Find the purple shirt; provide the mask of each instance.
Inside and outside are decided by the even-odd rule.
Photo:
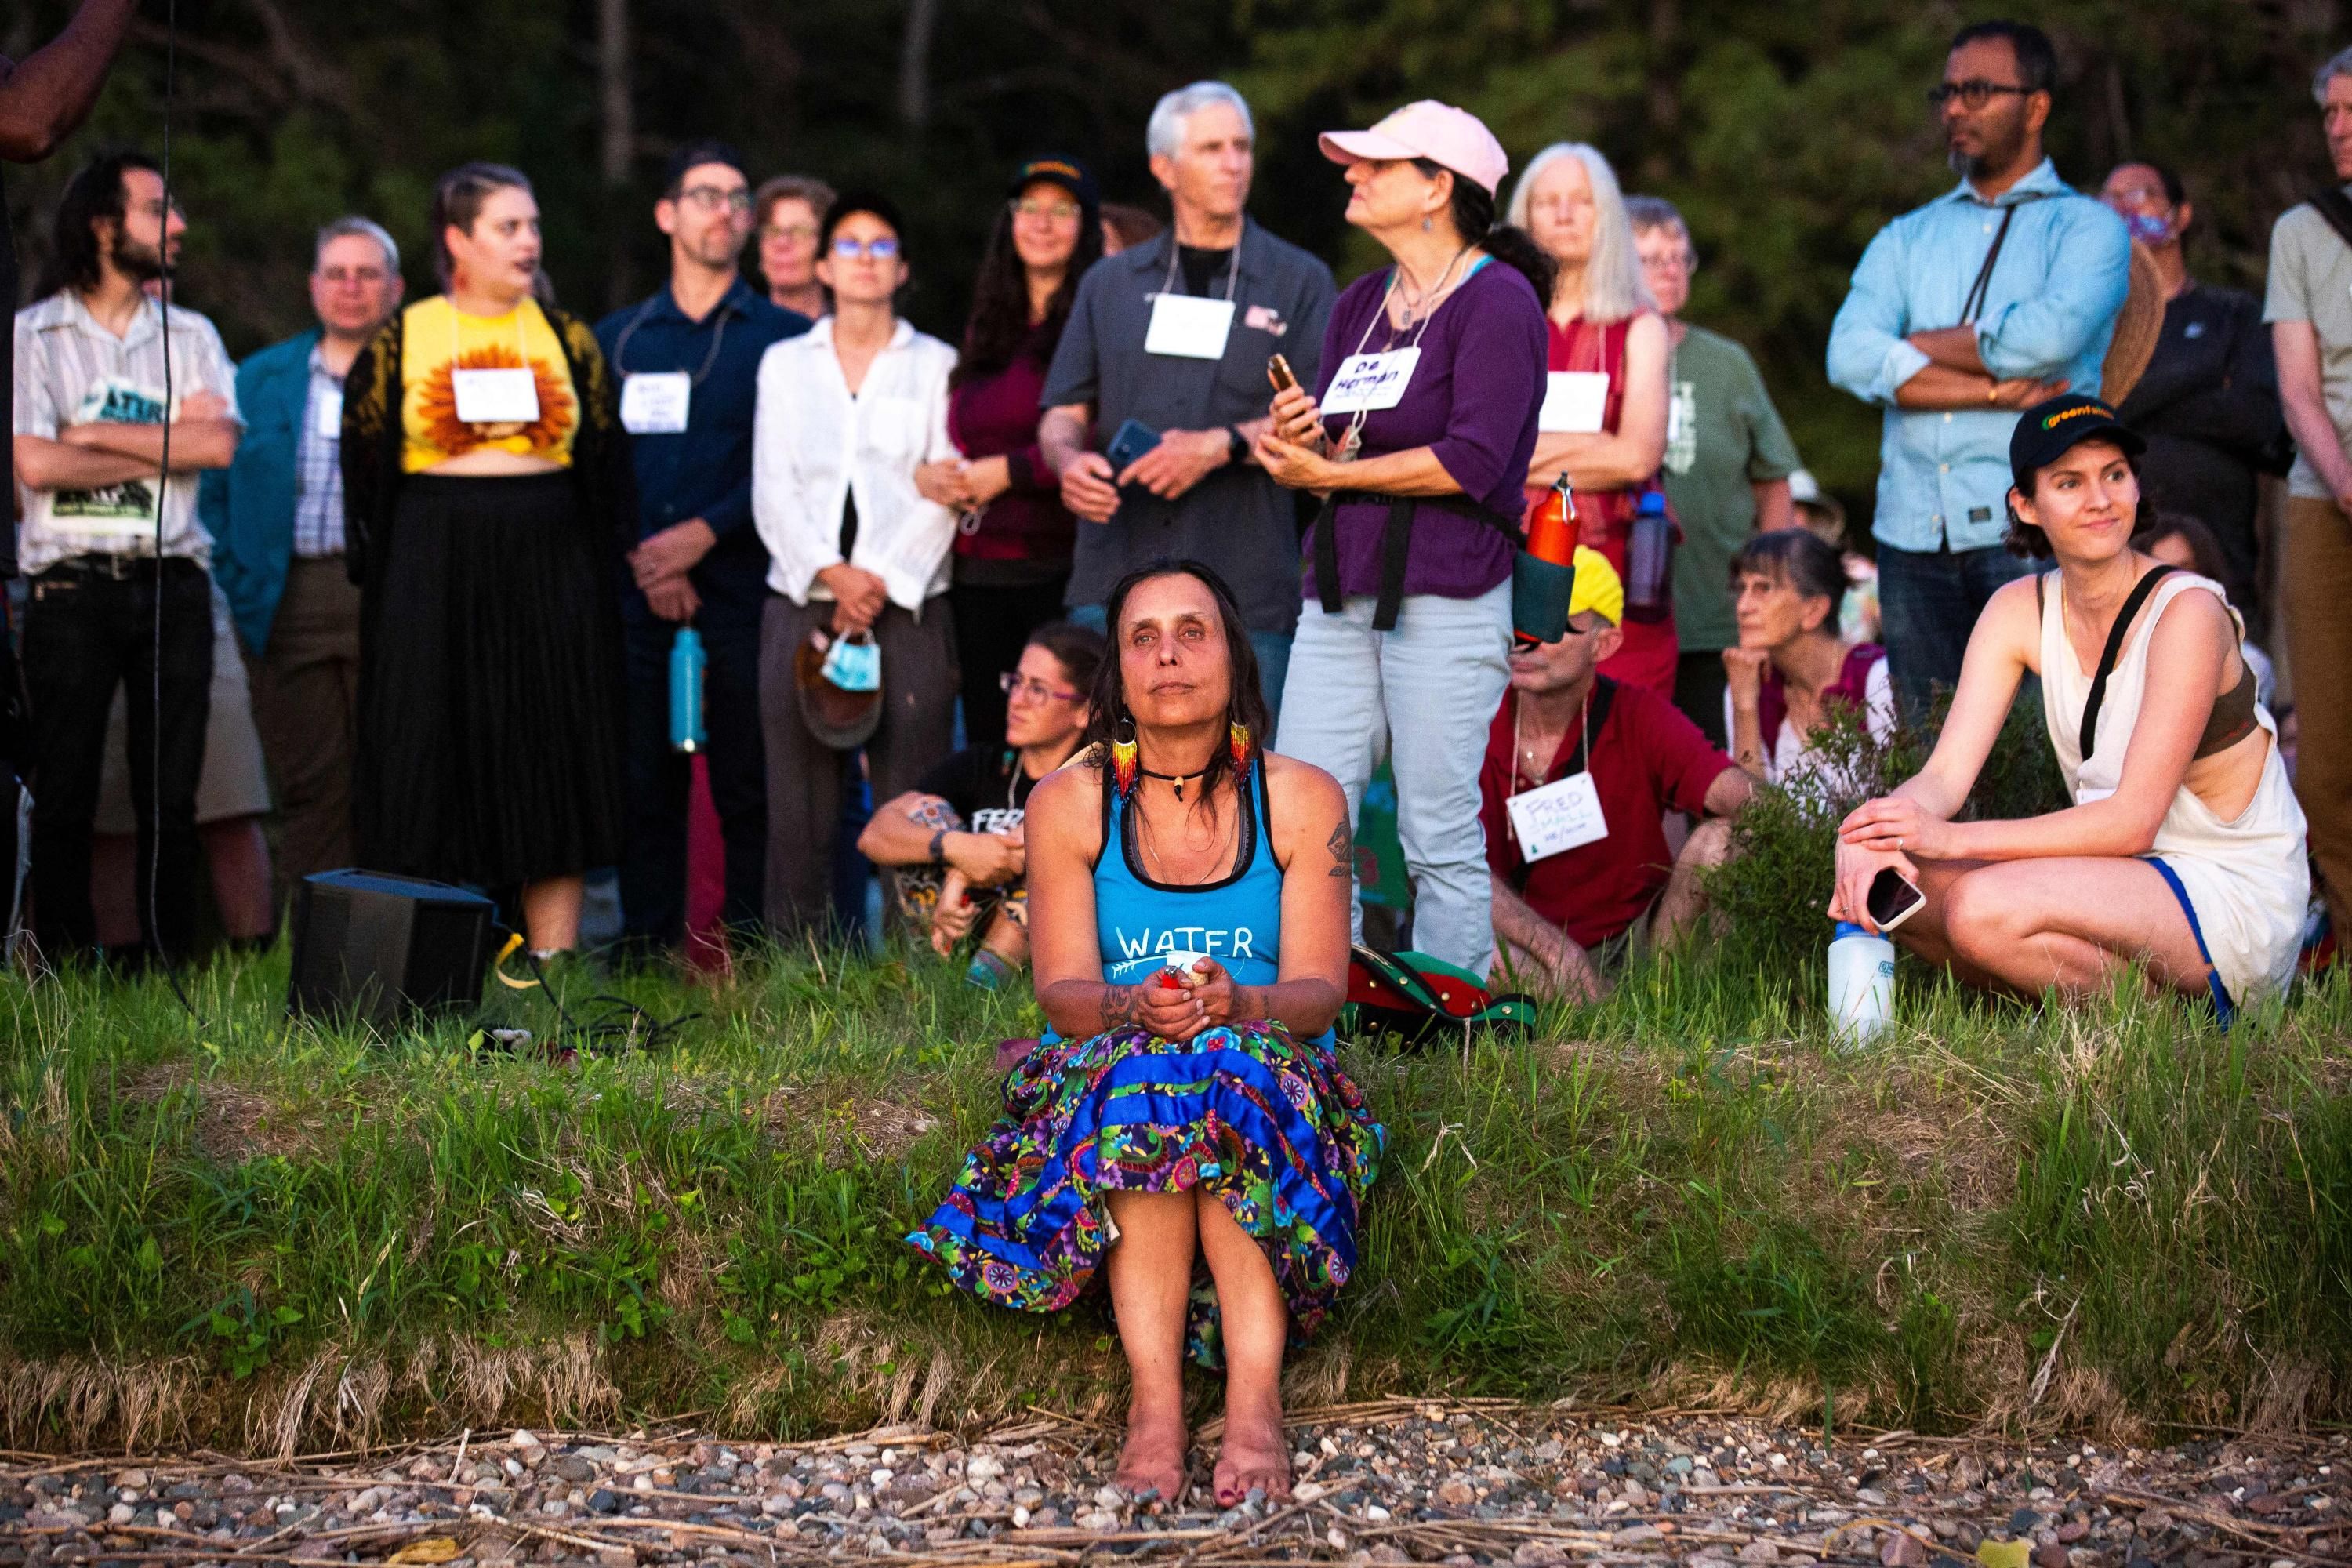
[[[1537,420],[1545,388],[1547,342],[1544,312],[1526,278],[1507,265],[1489,260],[1442,303],[1419,338],[1420,358],[1398,405],[1371,413],[1363,426],[1360,458],[1428,447],[1466,497],[1515,521],[1525,513],[1524,485],[1537,437]],[[1425,505],[1415,508],[1402,593],[1470,599],[1510,579],[1514,546],[1494,527],[1454,512]],[[1377,353],[1412,342],[1412,331],[1398,331],[1381,311],[1391,268],[1356,279],[1336,301],[1324,338],[1318,402],[1343,361],[1358,353]],[[1387,505],[1358,501],[1337,509],[1338,551],[1342,594],[1365,596],[1379,592]],[[1313,531],[1306,542],[1305,598],[1316,598]],[[1336,446],[1353,416],[1331,415],[1323,423]]]

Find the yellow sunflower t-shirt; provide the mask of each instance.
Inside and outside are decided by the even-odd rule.
[[[459,313],[446,296],[435,296],[407,307],[403,315],[403,470],[418,473],[466,453],[488,447],[568,465],[579,422],[579,403],[561,342],[536,300],[525,300],[516,310],[492,319]],[[457,417],[453,370],[530,369],[537,395],[538,417],[533,422],[467,423]]]

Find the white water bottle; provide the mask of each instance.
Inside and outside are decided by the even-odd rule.
[[[1828,999],[1834,1033],[1840,1044],[1850,1049],[1872,1045],[1892,1021],[1895,948],[1888,937],[1871,933],[1857,923],[1839,921],[1828,951]]]

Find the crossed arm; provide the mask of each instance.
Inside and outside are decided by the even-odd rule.
[[[94,423],[61,426],[54,438],[18,434],[11,439],[17,477],[29,488],[48,490],[101,488],[161,474],[163,456],[163,426],[119,423]],[[241,427],[226,415],[226,402],[212,393],[198,393],[184,400],[182,417],[171,426],[171,472],[181,473],[226,468],[233,461]]]

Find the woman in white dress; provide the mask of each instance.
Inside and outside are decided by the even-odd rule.
[[[2011,441],[2011,544],[2056,565],[1999,590],[1974,627],[1949,717],[1926,769],[1892,793],[1855,810],[1842,826],[1831,917],[1871,926],[1867,893],[1879,873],[1892,867],[1917,884],[1927,900],[1894,939],[1973,984],[2028,994],[2083,995],[2106,988],[2129,963],[2145,963],[2156,984],[2212,997],[2225,1024],[2235,1006],[2292,980],[2309,888],[2303,818],[2278,754],[2274,721],[2257,702],[2237,620],[2220,584],[2134,551],[2128,543],[2139,514],[2138,438],[2098,399],[2067,395],[2024,411]],[[2019,821],[1952,821],[1980,770],[2022,679],[2040,675],[2050,740],[2074,805]]]

